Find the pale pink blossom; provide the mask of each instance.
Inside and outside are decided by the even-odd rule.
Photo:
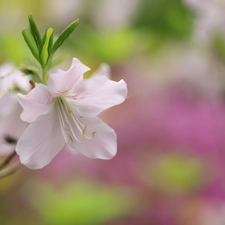
[[[15,150],[16,142],[27,126],[28,124],[20,119],[20,115],[22,111],[22,108],[19,103],[16,97],[16,93],[13,91],[18,91],[27,92],[31,89],[31,85],[30,85],[28,76],[23,75],[23,73],[16,69],[14,65],[10,63],[4,63],[0,68],[0,155],[6,155],[10,153]]]
[[[30,79],[29,76],[24,75],[23,73],[15,68],[13,64],[9,63],[4,63],[0,68],[0,96],[2,96],[8,92],[11,91],[15,91],[13,90],[18,89],[22,91],[27,92],[30,90],[31,86],[29,82]]]
[[[103,63],[99,66],[98,70],[97,70],[91,75],[94,76],[105,76],[110,79],[111,77],[111,69],[109,65],[105,63]]]
[[[20,119],[20,115],[22,111],[22,108],[19,103],[16,97],[16,93],[8,93],[1,97],[0,100],[0,152],[0,156],[4,156],[9,154],[15,150],[16,143],[20,136],[23,132],[27,126],[28,124]]]
[[[125,100],[127,93],[127,88],[126,84],[122,79],[118,82],[112,81],[105,76],[98,74],[89,79],[83,79],[83,74],[90,69],[82,64],[78,59],[74,58],[71,67],[68,71],[59,70],[49,75],[47,86],[42,84],[36,84],[35,88],[27,95],[18,94],[19,101],[24,109],[21,115],[21,119],[28,122],[30,124],[19,139],[16,149],[22,163],[28,167],[34,169],[41,168],[48,164],[57,153],[67,144],[73,149],[90,158],[94,158],[109,159],[116,155],[117,147],[116,135],[114,130],[97,117],[99,113],[113,106],[121,103]]]

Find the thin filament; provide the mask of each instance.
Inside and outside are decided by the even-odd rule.
[[[91,137],[87,136],[86,131],[87,133],[87,128],[86,124],[85,127],[81,122],[76,114],[74,115],[68,105],[64,98],[60,97],[58,97],[56,101],[57,102],[59,119],[61,128],[62,130],[63,136],[66,142],[69,143],[73,142],[75,140],[79,142],[81,142],[80,141],[75,133],[71,124],[71,122],[73,122],[82,136],[89,140],[93,139],[96,133],[97,132],[92,132],[92,136]]]

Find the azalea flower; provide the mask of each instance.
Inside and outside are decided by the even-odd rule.
[[[29,81],[30,80],[28,76],[24,76],[23,73],[16,69],[13,64],[9,63],[4,63],[0,68],[0,155],[4,156],[10,153],[15,150],[16,143],[20,136],[26,128],[28,124],[20,119],[20,115],[22,111],[22,108],[19,103],[16,97],[16,93],[13,92],[16,90],[20,90],[23,92],[28,92],[31,88]]]
[[[29,76],[26,76],[21,72],[15,68],[13,64],[9,63],[4,63],[0,68],[0,96],[2,96],[10,91],[13,91],[17,89],[27,92],[30,90],[31,86],[29,82],[30,79]]]
[[[28,124],[20,119],[20,115],[22,111],[22,108],[19,103],[16,97],[16,93],[8,93],[1,97],[0,100],[0,152],[0,156],[4,156],[9,154],[13,152],[15,150],[16,144],[17,141],[27,126]]]
[[[68,71],[57,70],[56,72],[49,75],[47,86],[42,84],[36,84],[35,88],[27,95],[18,94],[18,99],[24,109],[20,118],[30,124],[21,136],[17,144],[16,149],[22,163],[26,166],[33,169],[41,168],[48,164],[59,151],[67,144],[73,149],[90,158],[94,158],[109,159],[116,155],[117,148],[116,135],[114,130],[97,117],[99,113],[113,106],[121,103],[125,100],[127,93],[127,85],[122,79],[118,82],[109,80],[106,76],[101,75],[98,73],[90,79],[83,79],[83,74],[90,69],[82,64],[78,59],[74,58],[71,67]]]

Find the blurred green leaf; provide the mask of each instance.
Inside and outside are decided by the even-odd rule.
[[[16,65],[20,65],[24,60],[24,59],[29,53],[29,48],[25,48],[24,45],[24,40],[22,36],[16,33],[9,33],[5,34],[1,34],[0,37],[0,47],[1,51],[0,58],[0,62],[2,63],[6,61],[10,61],[15,63]]]
[[[117,62],[121,62],[125,59],[130,56],[134,53],[134,48],[138,42],[138,35],[135,31],[131,30],[119,30],[115,31],[98,33],[91,29],[82,30],[77,34],[76,41],[72,40],[71,39],[68,43],[71,52],[71,45],[75,50],[80,52],[81,55],[84,55],[85,58],[89,57],[96,60],[96,58],[100,62],[106,62],[111,64]],[[143,43],[139,43],[140,47]]]
[[[40,49],[41,45],[41,38],[40,33],[36,24],[31,13],[30,15],[29,13],[28,18],[30,26],[30,29],[36,43],[38,48]]]
[[[212,40],[210,47],[211,49],[210,50],[216,54],[217,57],[218,55],[218,59],[223,61],[224,63],[225,59],[225,42],[224,35],[217,33],[213,36]]]
[[[170,154],[172,155],[164,156],[156,160],[152,165],[150,169],[152,171],[150,179],[148,182],[155,185],[157,189],[159,189],[165,192],[170,193],[178,194],[192,191],[196,189],[200,185],[204,178],[202,171],[202,167],[201,162],[196,160],[192,158],[176,155]]]
[[[51,55],[50,54],[50,50],[52,46],[53,36],[54,30],[52,28],[48,28],[44,35],[43,40],[42,47],[40,55],[41,62],[43,66],[47,65],[48,59],[49,59]]]
[[[76,20],[66,27],[60,34],[54,44],[51,51],[52,54],[57,50],[70,35],[78,25],[79,23],[79,19]]]
[[[37,47],[36,43],[32,35],[28,29],[24,29],[22,32],[22,34],[24,38],[24,39],[32,53],[35,58],[39,61],[39,51]]]
[[[194,17],[192,13],[186,6],[182,0],[142,0],[141,4],[137,18],[134,24],[136,28],[140,29],[145,29],[149,31],[157,34],[166,38],[184,38],[189,37],[192,31]]]
[[[99,184],[87,182],[81,182],[77,181],[76,183],[66,183],[62,188],[58,189],[51,185],[46,183],[42,186],[38,185],[38,191],[35,195],[35,199],[32,195],[30,199],[34,206],[47,224],[56,225],[69,225],[73,224],[80,225],[85,225],[106,224],[111,220],[119,217],[128,213],[132,212],[132,205],[129,196],[128,192],[108,186],[106,186]]]
[[[48,67],[48,69],[50,69],[55,66],[56,66],[62,62],[66,59],[67,55],[62,55],[64,56],[61,56],[53,60]]]

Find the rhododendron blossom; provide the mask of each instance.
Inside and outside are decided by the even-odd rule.
[[[34,169],[41,168],[48,164],[57,153],[67,144],[73,149],[90,158],[94,158],[109,159],[116,155],[117,147],[116,135],[114,130],[97,117],[99,113],[115,105],[122,103],[125,99],[127,95],[127,88],[126,84],[122,79],[118,82],[112,81],[101,74],[101,70],[94,76],[89,79],[83,79],[83,74],[90,69],[82,64],[78,59],[74,58],[72,64],[71,68],[67,71],[58,70],[54,73],[50,74],[46,85],[38,83],[32,91],[26,95],[18,94],[18,99],[24,109],[20,118],[30,124],[21,136],[16,147],[16,151],[20,157],[21,162],[28,167]]]
[[[24,91],[24,92],[28,92],[30,90],[31,86],[29,82],[30,78],[29,77],[24,75],[21,71],[17,70],[13,65],[9,63],[4,63],[0,68],[0,97],[10,91],[14,91],[14,89],[18,89]]]
[[[22,109],[16,97],[16,93],[8,93],[1,97],[0,100],[0,109],[1,107],[0,116],[0,156],[4,156],[11,153],[15,150],[16,143],[20,136],[23,132],[27,126],[28,124],[20,119],[20,115],[22,111]]]
[[[31,88],[29,81],[30,80],[29,76],[25,76],[21,71],[17,70],[13,64],[9,63],[4,63],[0,68],[0,110],[1,108],[0,115],[0,156],[4,156],[11,153],[15,150],[16,143],[18,139],[25,129],[27,125],[27,123],[21,120],[20,116],[22,109],[16,97],[16,92],[20,91],[24,93],[28,93]]]

